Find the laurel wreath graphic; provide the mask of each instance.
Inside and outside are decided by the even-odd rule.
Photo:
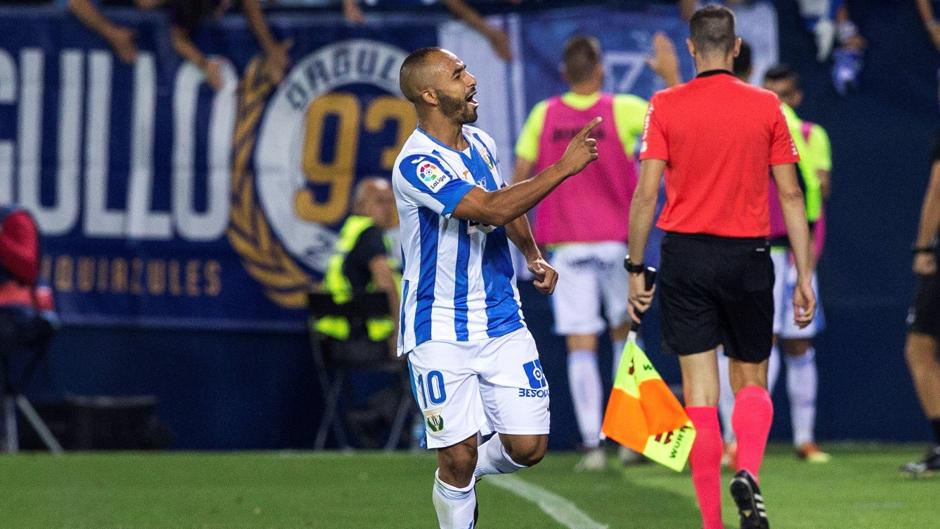
[[[276,86],[265,70],[263,57],[259,56],[250,61],[239,87],[234,149],[235,156],[232,174],[230,222],[227,232],[227,238],[234,249],[240,254],[243,264],[249,275],[264,286],[266,296],[278,305],[288,308],[302,308],[306,302],[306,295],[315,285],[313,278],[298,266],[272,232],[262,209],[257,202],[254,186],[254,174],[250,163],[257,137],[257,129],[267,101]]]

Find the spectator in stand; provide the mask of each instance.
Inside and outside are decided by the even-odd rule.
[[[868,41],[860,34],[857,26],[852,20],[845,0],[798,0],[800,13],[804,20],[806,28],[814,34],[817,48],[817,61],[824,62],[832,55],[833,61],[832,78],[834,87],[840,95],[845,95],[857,86],[857,79],[863,65],[863,55]]]
[[[195,32],[201,22],[206,18],[222,16],[231,6],[231,0],[169,0],[168,4],[171,18],[171,38],[174,49],[185,59],[196,65],[204,72],[208,84],[215,90],[221,89],[223,85],[221,62],[217,59],[207,57],[195,44],[191,39],[191,35]],[[266,57],[266,70],[272,81],[276,83],[282,79],[290,60],[288,52],[292,42],[288,40],[279,42],[273,36],[265,20],[259,0],[241,0],[241,7],[256,38]]]
[[[180,56],[198,66],[204,72],[208,84],[215,90],[219,90],[223,83],[220,61],[206,56],[191,40],[191,36],[205,18],[221,16],[232,6],[231,0],[134,0],[138,8],[146,10],[167,6],[171,16],[171,38],[174,49]],[[93,0],[68,0],[68,7],[75,16],[87,26],[101,35],[110,45],[120,60],[131,65],[137,58],[138,52],[133,29],[112,22],[99,10]],[[241,0],[240,4],[252,30],[266,56],[266,70],[276,83],[281,80],[290,61],[288,53],[290,41],[278,42],[273,36],[264,18],[260,0]]]
[[[82,23],[102,36],[112,48],[116,56],[124,63],[131,64],[136,61],[138,51],[135,40],[134,29],[114,23],[101,13],[93,0],[68,0],[67,5],[69,9]],[[152,9],[159,6],[163,0],[135,0],[137,7],[143,9]]]
[[[932,0],[916,0],[919,13],[931,40],[935,47],[940,51],[940,21],[937,19]]]
[[[443,5],[452,13],[486,38],[489,42],[494,52],[505,61],[512,61],[512,52],[508,37],[502,29],[490,24],[465,0],[439,0]],[[365,21],[359,0],[343,0],[343,12],[346,19],[351,23],[360,24]],[[390,4],[419,7],[436,3],[437,0],[365,0],[366,5]],[[511,3],[518,3],[522,0],[516,0]]]

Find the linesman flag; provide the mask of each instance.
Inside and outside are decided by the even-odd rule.
[[[642,454],[652,460],[678,472],[683,469],[691,451],[696,432],[684,409],[637,343],[638,324],[634,323],[628,335],[602,425],[602,435],[609,438]],[[646,275],[647,284],[654,283],[655,269],[649,268]]]

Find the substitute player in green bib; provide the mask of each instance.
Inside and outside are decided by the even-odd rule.
[[[815,321],[804,329],[797,328],[786,316],[795,285],[796,270],[779,201],[775,192],[770,192],[771,252],[775,272],[774,295],[774,344],[768,364],[768,390],[772,393],[780,371],[782,345],[786,367],[787,387],[794,446],[799,457],[807,462],[822,463],[830,461],[830,456],[815,445],[814,434],[818,380],[812,339],[824,328],[824,318],[820,306]],[[781,109],[800,157],[797,168],[804,193],[813,249],[813,269],[821,256],[825,235],[825,202],[831,191],[831,151],[828,135],[820,125],[802,120],[794,109],[801,104],[803,96],[798,74],[786,66],[780,65],[769,68],[764,77],[764,87],[776,93],[781,101]],[[726,358],[720,364],[723,387],[719,406],[724,432],[724,451],[722,462],[724,466],[733,466],[737,453],[737,444],[731,422],[734,397],[728,384],[728,367]],[[750,53],[744,54],[745,46],[742,42],[742,53],[735,61],[735,74],[745,82],[750,76]],[[817,281],[815,271],[811,280],[818,299]]]
[[[775,271],[774,299],[775,303],[774,332],[776,339],[772,356],[779,355],[778,348],[783,350],[783,359],[786,366],[786,384],[790,404],[794,446],[800,458],[813,463],[826,463],[831,457],[816,445],[814,435],[818,379],[813,338],[824,330],[825,320],[819,300],[819,290],[815,269],[822,252],[825,235],[825,219],[824,202],[831,191],[831,151],[828,135],[820,125],[799,119],[794,109],[802,103],[803,95],[798,74],[786,66],[780,65],[769,69],[764,76],[764,87],[776,93],[781,101],[781,109],[800,157],[797,167],[804,192],[812,245],[813,271],[812,284],[817,300],[817,317],[806,327],[799,329],[788,316],[797,274],[780,205],[775,193],[770,193],[771,253]],[[769,369],[768,386],[772,388],[779,370],[779,359],[774,369]]]
[[[622,263],[627,247],[627,222],[630,199],[636,186],[636,164],[633,156],[648,106],[648,102],[634,95],[603,93],[604,65],[599,40],[589,36],[575,36],[567,41],[564,51],[562,76],[570,87],[568,93],[539,102],[530,113],[516,145],[515,181],[521,181],[549,166],[564,152],[571,137],[594,115],[605,119],[596,129],[596,140],[606,154],[586,170],[583,178],[567,180],[535,210],[534,233],[536,243],[550,250],[550,262],[559,272],[559,282],[552,305],[556,333],[566,337],[568,380],[579,430],[586,453],[576,468],[580,470],[602,470],[606,465],[600,438],[604,398],[597,354],[597,335],[608,327],[613,347],[613,364],[615,373],[630,325],[626,305],[627,279]],[[679,83],[678,62],[673,44],[663,33],[654,37],[655,54],[649,65],[670,86]],[[623,448],[621,458],[630,459],[634,454]]]

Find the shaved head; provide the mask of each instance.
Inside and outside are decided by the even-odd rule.
[[[399,81],[402,94],[413,104],[420,119],[425,119],[432,115],[440,116],[451,122],[460,124],[473,123],[477,120],[476,80],[467,70],[466,65],[453,53],[442,48],[430,47],[416,50],[405,59],[401,67]]]
[[[435,55],[448,54],[450,53],[438,47],[426,47],[414,51],[405,59],[400,70],[400,89],[405,98],[417,105],[421,100],[420,91],[433,86],[432,79],[435,72],[442,66],[439,61],[433,60]]]

